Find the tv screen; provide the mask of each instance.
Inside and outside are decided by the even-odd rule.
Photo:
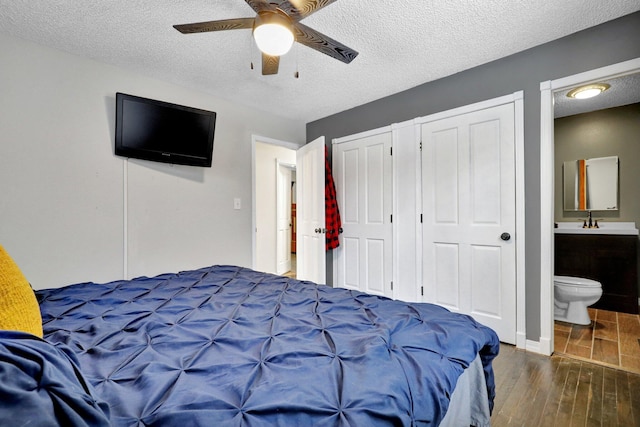
[[[216,117],[215,112],[140,97],[121,93],[116,93],[116,117],[115,154],[120,156],[176,164],[211,167]]]

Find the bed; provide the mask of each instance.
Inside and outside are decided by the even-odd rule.
[[[195,270],[103,284],[85,283],[35,292],[42,316],[43,340],[26,332],[0,331],[0,418],[16,424],[28,420],[35,425],[191,426],[433,426],[488,425],[495,392],[491,363],[500,349],[496,333],[470,318],[431,304],[409,303],[259,272],[240,267],[219,265]]]

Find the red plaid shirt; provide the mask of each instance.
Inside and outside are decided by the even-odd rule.
[[[338,207],[335,186],[328,159],[328,150],[325,145],[325,217],[326,239],[326,251],[337,248],[339,245],[339,235],[342,231],[342,227],[339,209]]]

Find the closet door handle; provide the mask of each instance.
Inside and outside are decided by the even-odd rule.
[[[509,233],[505,232],[501,234],[500,237],[503,241],[507,241],[510,240],[511,237]]]

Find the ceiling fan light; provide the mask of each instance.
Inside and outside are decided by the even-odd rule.
[[[265,54],[273,56],[280,56],[286,54],[291,49],[294,39],[294,37],[290,30],[279,24],[264,24],[254,29],[254,38],[259,49]]]
[[[276,12],[261,12],[256,20],[256,25],[253,31],[253,36],[258,47],[263,53],[273,56],[280,56],[286,54],[291,48],[294,41],[294,37],[290,20],[286,15]]]
[[[567,97],[578,99],[587,99],[598,95],[610,88],[610,85],[605,83],[599,83],[595,84],[592,84],[579,87],[572,90],[567,93]]]

